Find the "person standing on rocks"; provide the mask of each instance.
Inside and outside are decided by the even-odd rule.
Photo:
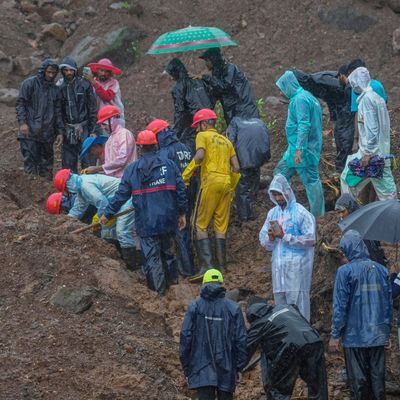
[[[137,160],[137,151],[134,136],[130,131],[122,126],[121,113],[117,107],[108,104],[99,110],[97,123],[102,125],[103,129],[110,135],[104,146],[104,162],[102,165],[86,167],[82,172],[86,174],[104,173],[107,175],[121,178],[126,168],[132,163]]]
[[[28,174],[38,175],[52,179],[52,173],[54,158],[54,154],[53,145],[60,146],[63,140],[62,131],[61,108],[59,90],[55,83],[55,79],[59,69],[58,65],[54,60],[47,59],[42,64],[38,71],[37,75],[27,79],[22,83],[19,94],[16,101],[16,112],[19,125],[19,132],[17,138],[20,144],[21,151],[24,161],[24,171]]]
[[[216,241],[216,256],[218,268],[223,271],[226,264],[226,233],[228,229],[230,214],[230,209],[234,190],[239,177],[239,165],[233,145],[229,140],[215,129],[215,125],[217,118],[215,112],[209,109],[199,110],[194,116],[192,127],[196,128],[197,132],[196,141],[196,153],[193,159],[182,174],[185,184],[189,185],[194,172],[201,167],[200,178],[200,188],[194,213],[194,219],[193,223],[196,230],[197,242],[197,253],[201,267],[199,274],[203,274],[206,270],[215,266],[212,255],[211,246],[207,230],[210,223],[214,220],[214,229]]]
[[[341,176],[341,185],[342,193],[350,193],[356,199],[362,190],[371,181],[379,200],[384,200],[397,199],[397,190],[391,170],[390,119],[385,100],[372,89],[369,71],[364,67],[359,67],[352,72],[348,77],[350,84],[355,92],[359,94],[357,101],[358,105],[357,117],[359,136],[359,151],[347,158],[347,165]],[[378,157],[383,163],[382,177],[370,177],[360,178],[360,181],[352,183],[350,179],[353,178],[348,163],[358,158],[361,167],[365,167],[369,166],[372,159]]]
[[[348,380],[353,399],[357,400],[374,399],[385,399],[385,347],[389,341],[392,317],[392,308],[391,285],[387,269],[369,258],[368,251],[359,233],[353,230],[349,230],[345,233],[340,242],[340,247],[349,262],[339,268],[336,275],[333,298],[332,330],[329,345],[331,350],[338,351],[341,341],[343,346]]]
[[[267,250],[272,252],[272,282],[275,304],[295,304],[306,319],[310,322],[310,294],[316,238],[316,224],[314,216],[297,202],[294,194],[286,178],[279,174],[274,176],[268,191],[270,199],[276,206],[269,211],[265,222],[259,234],[260,244]]]
[[[292,71],[286,71],[278,80],[276,83],[282,94],[289,99],[288,115],[285,128],[288,144],[288,148],[279,162],[274,171],[274,175],[278,174],[282,174],[289,180],[296,174],[299,176],[305,188],[311,212],[316,218],[325,214],[325,204],[323,190],[319,175],[319,164],[322,147],[322,112],[321,107],[318,101],[312,94],[301,87],[295,75]]]
[[[92,85],[97,96],[97,108],[98,110],[107,105],[112,105],[116,107],[120,110],[120,120],[122,127],[125,127],[124,108],[123,102],[122,102],[120,86],[118,80],[113,77],[115,75],[119,76],[123,73],[119,68],[115,67],[109,59],[105,58],[95,63],[87,64],[91,71],[91,73],[84,73],[84,78],[88,80]]]
[[[252,219],[253,215],[252,211],[256,196],[258,192],[260,183],[260,167],[271,158],[270,143],[268,130],[263,121],[258,118],[245,119],[240,117],[234,117],[229,126],[227,132],[227,136],[234,146],[240,166],[240,172],[241,176],[236,191],[236,204],[238,217],[242,221],[248,221]]]
[[[245,367],[247,360],[246,340],[247,338],[245,325],[240,307],[237,303],[225,298],[226,289],[222,285],[224,281],[221,272],[215,269],[210,269],[204,274],[200,297],[190,304],[183,322],[180,337],[179,357],[190,389],[197,390],[198,400],[232,400],[239,372]]]
[[[269,305],[264,299],[257,298],[250,298],[246,314],[247,320],[251,325],[248,331],[247,346],[249,360],[259,347],[261,351],[261,363],[262,379],[267,398],[273,400],[287,400],[291,397],[296,381],[299,376],[307,383],[309,399],[322,400],[328,400],[328,387],[323,342],[319,334],[301,314],[295,305]]]
[[[136,233],[140,238],[141,248],[145,259],[144,270],[149,288],[164,296],[169,285],[177,283],[178,279],[176,260],[173,250],[173,237],[177,229],[184,229],[186,225],[187,200],[185,187],[179,170],[174,162],[158,151],[156,135],[152,131],[146,130],[138,133],[137,142],[141,149],[142,158],[128,166],[123,175],[119,188],[114,197],[101,216],[100,222],[105,225],[110,217],[116,214],[124,203],[128,202],[131,197],[136,219]]]
[[[189,147],[179,141],[173,129],[171,129],[168,122],[164,120],[156,119],[145,128],[155,133],[156,135],[161,154],[174,161],[182,174],[192,159],[192,153]],[[192,276],[194,272],[193,254],[192,247],[190,229],[189,222],[184,229],[176,229],[175,238],[178,249],[178,268],[181,275],[187,277]],[[188,210],[186,214],[186,220],[190,221],[194,200],[193,189],[191,186],[187,189],[188,205]]]
[[[195,78],[201,78],[212,90],[212,95],[216,100],[220,100],[223,108],[226,123],[228,127],[233,117],[252,118],[259,118],[259,114],[254,96],[253,95],[250,84],[246,76],[235,64],[227,62],[223,57],[219,48],[210,48],[199,57],[205,61],[207,69],[212,72],[212,75],[203,75]]]
[[[66,168],[71,169],[74,173],[78,173],[78,159],[82,144],[89,134],[93,132],[96,125],[97,115],[97,106],[95,96],[91,85],[88,81],[77,75],[78,68],[75,60],[70,57],[65,57],[59,67],[63,77],[63,81],[60,86],[61,102],[61,108],[63,124],[62,164],[62,168]],[[83,159],[81,162],[83,168],[88,166],[87,160]]]
[[[175,84],[171,91],[172,96],[174,103],[174,122],[173,129],[180,141],[187,145],[194,151],[195,147],[195,140],[196,132],[191,126],[194,114],[201,109],[213,109],[216,101],[212,101],[209,88],[203,81],[190,78],[184,64],[178,59],[174,57],[166,66],[164,72],[170,75],[175,82]]]

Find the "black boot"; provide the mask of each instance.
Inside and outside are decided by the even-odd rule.
[[[197,240],[196,244],[197,250],[197,255],[199,260],[200,270],[198,274],[199,275],[203,274],[209,269],[213,268],[213,260],[210,241],[208,238],[206,239]]]
[[[128,270],[133,271],[137,269],[136,260],[136,250],[133,246],[128,248],[121,248],[121,254],[122,258],[124,261]]]
[[[135,249],[136,255],[136,265],[139,270],[144,264],[144,256],[142,250]]]
[[[218,238],[216,238],[216,255],[218,267],[219,271],[223,273],[225,272],[226,260],[226,239]]]

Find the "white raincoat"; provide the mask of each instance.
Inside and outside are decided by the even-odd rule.
[[[273,290],[276,302],[284,302],[296,304],[304,316],[309,320],[310,314],[310,300],[309,295],[311,284],[314,256],[314,248],[316,241],[316,224],[314,216],[300,204],[296,202],[295,196],[286,178],[282,174],[277,174],[272,181],[269,188],[269,196],[276,206],[269,211],[265,222],[259,234],[260,243],[265,249],[272,252],[272,278]],[[272,220],[277,221],[282,227],[284,234],[282,239],[276,238],[273,242],[268,239],[268,231]],[[286,200],[287,206],[283,209],[279,206],[272,195],[271,191],[282,193]]]
[[[390,159],[387,159],[382,179],[372,178],[365,179],[355,187],[350,188],[345,181],[348,171],[348,162],[355,158],[361,159],[365,155],[377,155],[384,157],[390,155],[390,119],[385,100],[372,89],[370,84],[371,80],[368,70],[364,67],[359,67],[350,74],[348,79],[353,89],[356,93],[361,93],[357,99],[358,107],[357,119],[359,134],[359,149],[357,153],[351,155],[347,158],[346,165],[341,177],[341,183],[342,193],[351,193],[356,199],[361,190],[371,181],[380,200],[393,199],[397,198],[397,192],[393,177],[390,168]]]

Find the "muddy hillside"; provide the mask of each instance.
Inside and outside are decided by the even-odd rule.
[[[22,173],[22,162],[16,137],[15,100],[21,81],[35,72],[45,57],[61,58],[71,54],[81,66],[107,55],[124,72],[120,80],[128,128],[136,133],[153,117],[171,119],[173,108],[170,93],[170,81],[161,75],[169,56],[146,56],[148,47],[162,33],[191,25],[218,26],[234,36],[240,46],[226,51],[226,56],[240,66],[248,76],[257,98],[264,99],[266,116],[271,128],[272,160],[263,167],[263,188],[258,196],[255,220],[239,226],[234,215],[229,234],[229,262],[226,283],[231,295],[244,306],[249,294],[253,293],[271,298],[270,256],[258,245],[258,234],[271,204],[266,195],[266,185],[286,145],[283,128],[287,106],[278,101],[274,82],[286,68],[296,67],[309,72],[332,70],[354,58],[363,57],[373,76],[383,82],[388,93],[394,151],[399,150],[400,102],[398,79],[400,71],[400,1],[392,0],[285,0],[215,1],[129,0],[125,2],[60,0],[2,0],[0,6],[0,204],[0,400],[66,399],[92,400],[159,399],[165,400],[190,399],[192,394],[187,390],[177,353],[180,327],[187,304],[198,295],[198,287],[183,280],[162,299],[148,290],[142,276],[137,272],[128,272],[115,249],[90,233],[74,234],[70,232],[83,225],[64,216],[46,215],[44,201],[52,191],[52,185],[41,178],[28,178]],[[337,216],[329,213],[318,221],[318,242],[313,280],[312,321],[327,342],[329,338],[333,279],[341,258],[335,253],[326,253],[322,243],[337,245],[340,235],[337,226]],[[329,390],[331,399],[348,399],[343,373],[344,361],[341,354],[328,355]],[[387,349],[388,363],[387,378],[388,398],[397,399],[400,395],[400,378],[397,347],[393,333],[391,348]],[[258,368],[242,377],[235,397],[241,400],[264,400]],[[333,138],[326,129],[321,171],[324,181],[331,177],[335,152]],[[204,66],[196,53],[181,56],[194,73],[202,73]],[[324,185],[328,208],[333,206],[336,194],[329,185]],[[304,188],[295,178],[294,188],[299,201],[306,204]],[[306,400],[306,387],[299,381],[293,398]],[[393,257],[393,249],[387,248],[388,255]],[[329,118],[325,112],[325,127]]]

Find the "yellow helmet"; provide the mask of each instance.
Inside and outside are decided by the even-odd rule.
[[[224,281],[223,276],[219,270],[215,269],[210,269],[206,271],[203,277],[203,284],[210,283],[218,283],[223,284]]]

